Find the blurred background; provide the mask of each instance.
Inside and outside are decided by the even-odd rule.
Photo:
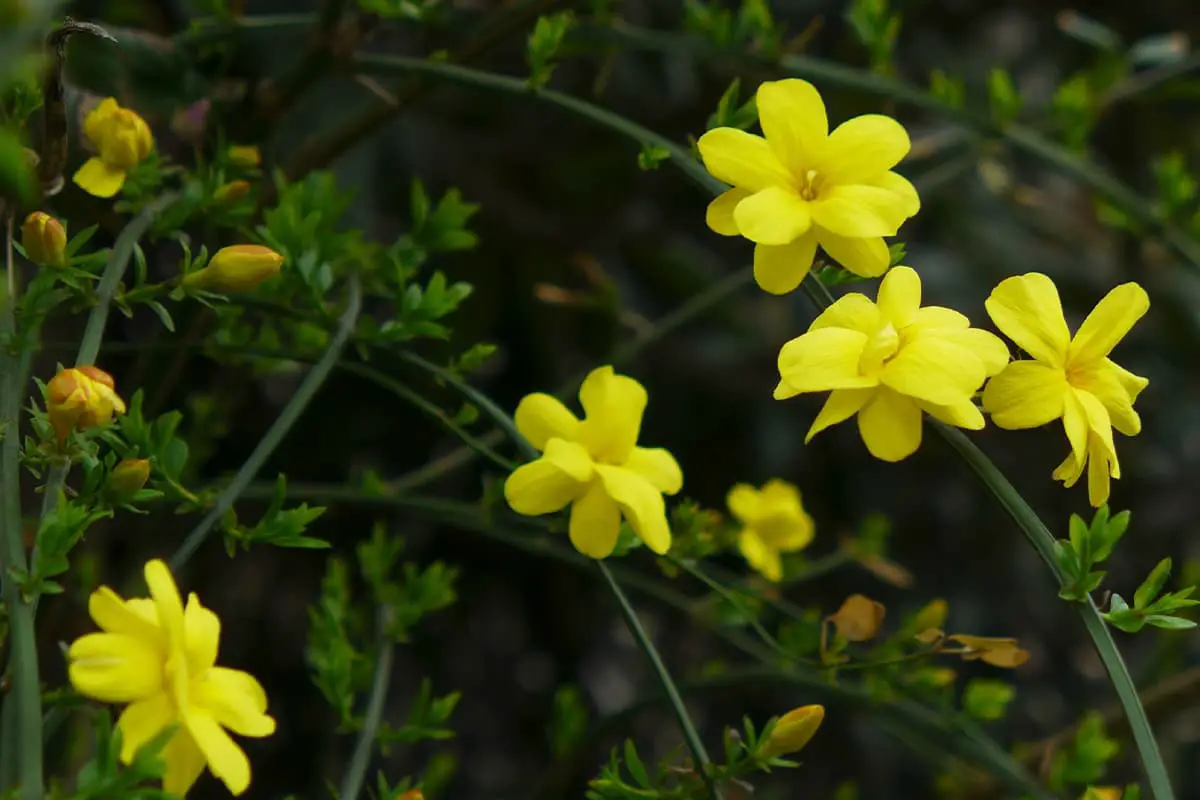
[[[481,242],[473,251],[437,256],[430,265],[476,289],[452,324],[455,348],[486,340],[500,349],[471,382],[509,410],[527,392],[554,389],[650,330],[665,315],[722,281],[732,287],[718,304],[651,342],[619,369],[643,382],[651,393],[641,442],[671,448],[685,469],[685,497],[720,511],[730,485],[781,477],[799,485],[818,532],[806,555],[821,557],[879,513],[890,519],[889,558],[912,576],[905,586],[854,564],[784,591],[793,604],[831,612],[853,591],[879,599],[896,619],[939,596],[949,602],[949,630],[1018,638],[1033,658],[1014,674],[968,664],[963,672],[1012,680],[1019,690],[1007,720],[989,727],[1000,742],[1037,741],[1070,726],[1090,707],[1110,712],[1116,699],[1079,621],[1018,531],[944,443],[931,435],[915,456],[895,466],[871,459],[849,423],[802,442],[822,398],[772,401],[777,350],[814,316],[802,293],[776,298],[729,277],[748,268],[750,243],[716,236],[704,224],[705,193],[669,164],[639,170],[634,143],[544,103],[450,84],[358,78],[328,62],[310,88],[276,117],[256,116],[245,88],[292,68],[311,41],[307,22],[223,32],[221,57],[181,73],[139,70],[135,56],[118,55],[116,78],[77,68],[72,91],[112,92],[147,115],[163,150],[186,164],[190,146],[169,131],[177,110],[207,96],[224,99],[229,140],[262,144],[267,168],[290,165],[306,147],[368,112],[378,124],[323,163],[355,197],[342,223],[388,243],[406,230],[413,177],[437,195],[453,186],[481,209],[471,223]],[[1200,279],[1149,226],[1127,224],[1077,175],[1015,141],[947,114],[814,78],[834,122],[865,112],[892,113],[910,129],[914,153],[900,168],[922,190],[923,210],[900,233],[930,303],[953,306],[984,326],[983,299],[1007,275],[1036,270],[1054,277],[1074,326],[1112,286],[1135,279],[1147,288],[1153,305],[1114,357],[1151,382],[1139,403],[1144,432],[1118,441],[1122,470],[1110,503],[1134,519],[1105,583],[1128,596],[1161,557],[1174,558],[1177,588],[1200,576],[1200,483]],[[406,559],[459,566],[458,603],[424,621],[397,656],[387,714],[402,720],[425,676],[439,693],[462,691],[448,742],[397,747],[378,765],[394,778],[424,772],[435,758],[447,780],[441,796],[457,798],[579,797],[621,734],[660,754],[681,744],[675,723],[653,679],[596,574],[403,509],[334,503],[312,530],[348,554],[379,520],[406,540]],[[1098,0],[1075,8],[1043,0],[892,0],[900,19],[890,77],[925,92],[933,70],[962,78],[968,107],[987,113],[991,71],[1006,69],[1023,103],[1019,119],[1048,140],[1071,138],[1062,85],[1084,74],[1092,119],[1077,157],[1112,173],[1187,240],[1196,209],[1183,181],[1198,158],[1200,6],[1187,0],[1134,3]],[[280,725],[274,738],[245,742],[256,772],[251,797],[322,796],[348,760],[354,737],[335,733],[335,715],[309,680],[305,651],[309,607],[318,596],[326,552],[259,548],[231,560],[214,537],[179,578],[224,620],[221,662],[259,675]],[[752,781],[759,797],[831,797],[844,781],[857,780],[860,797],[930,797],[940,771],[877,716],[816,688],[746,681],[689,695],[690,707],[710,749],[719,749],[720,727],[822,701],[828,717],[799,769]],[[156,320],[114,318],[102,363],[123,387],[144,386],[157,412],[179,407],[193,448],[194,486],[221,480],[237,468],[295,388],[300,374],[262,375],[197,356],[125,349],[155,335]],[[733,76],[741,76],[743,98],[777,69],[680,47],[638,50],[587,38],[568,41],[549,86],[599,104],[685,145],[701,133]],[[393,479],[457,448],[426,416],[351,374],[335,373],[262,473],[285,472],[290,483],[345,483],[369,468]],[[364,17],[347,44],[359,51],[420,57],[445,49],[486,70],[523,77],[526,39],[537,14],[573,7],[585,17],[592,3],[443,2],[430,22]],[[1139,686],[1155,687],[1183,672],[1151,712],[1181,797],[1200,798],[1200,678],[1195,634],[1149,630],[1117,637]],[[1049,477],[1067,450],[1061,430],[988,431],[972,435],[1060,536],[1072,512],[1089,515],[1084,486],[1067,491]],[[769,11],[800,53],[868,71],[873,57],[847,18],[849,3],[772,0]],[[124,585],[146,557],[170,553],[194,521],[164,513],[97,526],[88,538],[99,580]],[[172,40],[206,12],[186,0],[97,0],[69,4],[69,14],[140,34],[145,47],[172,56]],[[685,682],[716,658],[736,666],[740,656],[688,617],[634,592],[633,599],[675,675]],[[594,721],[624,715],[575,752],[556,756],[549,737],[557,690],[574,684]],[[686,13],[674,0],[626,0],[612,5],[619,18],[641,28],[679,32]],[[81,593],[46,600],[44,648],[84,631]],[[493,471],[475,461],[422,491],[473,502]],[[318,11],[316,1],[245,0],[245,18]],[[95,215],[102,203],[69,186],[57,201],[62,216]],[[1140,779],[1136,756],[1127,743],[1108,784]],[[457,399],[419,374],[409,374],[413,387],[452,410]],[[224,787],[205,776],[193,796],[223,797]],[[46,338],[71,342],[80,327],[71,319]],[[643,551],[628,560],[635,571],[656,572]],[[59,353],[45,352],[38,374],[49,374]],[[740,558],[724,555],[719,563],[743,574]],[[244,499],[238,512],[253,517],[258,502]],[[112,216],[101,235],[115,236],[121,221]]]

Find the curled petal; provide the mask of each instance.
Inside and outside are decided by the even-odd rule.
[[[611,366],[603,366],[592,371],[582,384],[579,396],[587,417],[580,427],[578,438],[593,458],[611,463],[621,463],[627,460],[638,439],[642,417],[648,398],[645,388],[633,378],[616,374]]]
[[[756,104],[761,125],[768,143],[780,162],[796,175],[813,167],[828,135],[828,123],[825,107],[820,95],[812,84],[799,78],[761,83],[756,94]]]
[[[805,437],[806,444],[818,433],[853,416],[861,410],[871,398],[877,389],[871,388],[864,389],[852,389],[834,390],[829,396]]]
[[[911,146],[909,137],[903,126],[893,118],[876,114],[867,114],[847,120],[830,133],[817,170],[829,180],[842,184],[854,184],[876,179],[899,163],[908,153]]]
[[[870,278],[882,276],[888,269],[891,259],[887,245],[881,237],[853,238],[842,236],[825,229],[820,229],[817,233],[820,246],[828,256],[849,271],[862,277]]]
[[[265,704],[259,702],[265,695],[257,681],[246,673],[229,669],[215,669],[207,672],[203,678],[194,682],[189,699],[190,703],[203,709],[220,725],[240,735],[258,738],[272,735],[276,728],[275,720],[265,713]]]
[[[1081,325],[1069,347],[1069,358],[1073,364],[1083,364],[1105,358],[1149,308],[1149,298],[1144,289],[1136,283],[1129,282],[1113,289],[1099,302]]]
[[[860,376],[858,369],[859,359],[868,340],[867,336],[857,331],[838,328],[819,328],[787,342],[780,351],[778,364],[781,380],[797,393],[871,387],[877,384],[877,378]]]
[[[875,457],[887,462],[897,462],[906,458],[918,449],[922,438],[922,423],[921,410],[913,400],[882,386],[872,397],[870,401],[859,413],[857,418],[860,434],[869,452]]]
[[[543,393],[534,393],[523,398],[516,409],[514,420],[518,431],[539,451],[544,450],[549,439],[558,438],[570,441],[575,439],[580,421],[558,399]]]
[[[1109,359],[1105,359],[1101,362],[1105,368],[1113,372],[1128,394],[1130,403],[1134,403],[1140,394],[1148,385],[1148,379],[1131,373]]]
[[[239,795],[248,788],[250,781],[250,764],[244,752],[233,740],[208,711],[190,707],[183,716],[186,729],[203,755],[211,772],[224,783],[232,794]]]
[[[913,322],[921,303],[922,288],[919,275],[910,267],[898,266],[888,271],[880,284],[877,301],[881,314],[898,330],[907,326]]]
[[[808,231],[812,222],[810,203],[802,198],[792,188],[771,186],[763,189],[738,202],[734,210],[734,218],[738,231],[748,239],[757,243],[776,246],[789,244]]]
[[[591,558],[602,559],[611,554],[619,538],[620,522],[620,509],[616,502],[610,497],[601,481],[594,481],[583,496],[572,504],[569,523],[569,534],[571,542],[579,552]]]
[[[1080,393],[1070,388],[1064,393],[1063,418],[1064,429],[1071,447],[1073,457],[1081,469],[1085,462],[1088,433],[1088,425],[1086,412],[1079,399]]]
[[[184,631],[189,669],[197,673],[207,670],[215,664],[218,652],[221,625],[220,620],[215,613],[201,605],[197,595],[191,592],[184,613]]]
[[[140,611],[137,606],[125,601],[110,588],[106,586],[102,586],[90,595],[88,606],[90,616],[101,629],[109,633],[124,634],[150,642],[163,643],[162,632],[153,613],[148,616]]]
[[[1014,361],[989,381],[984,390],[982,400],[984,409],[990,414],[994,423],[999,427],[1012,430],[1039,427],[1063,416],[1065,397],[1069,390],[1065,374],[1061,368],[1049,366],[1040,361]]]
[[[660,555],[668,552],[671,542],[671,535],[662,494],[640,475],[628,469],[598,464],[596,468],[603,482],[605,491],[617,504],[635,532],[652,551]]]
[[[735,187],[723,193],[709,203],[706,212],[706,223],[711,230],[723,236],[736,236],[740,234],[734,215],[734,210],[739,203],[751,195],[749,191]]]
[[[731,186],[755,192],[771,186],[783,187],[791,183],[791,175],[775,155],[765,139],[733,128],[724,127],[711,130],[701,136],[697,144],[706,169],[715,177]]]
[[[817,242],[816,236],[810,231],[788,244],[778,245],[756,244],[754,251],[754,278],[759,287],[767,292],[779,295],[786,294],[797,288],[810,271],[815,257]]]
[[[1106,359],[1093,368],[1073,371],[1071,385],[1096,397],[1108,412],[1113,426],[1124,435],[1133,436],[1141,432],[1141,422],[1140,417],[1133,407],[1133,401],[1120,375],[1103,363]]]
[[[683,484],[683,475],[678,463],[672,454],[664,448],[647,448],[635,447],[624,467],[642,476],[657,490],[669,495],[673,495],[679,492]]]
[[[1090,505],[1097,508],[1105,504],[1109,498],[1111,485],[1110,478],[1119,478],[1119,469],[1114,454],[1107,453],[1103,444],[1093,437],[1089,442],[1088,487]]]
[[[1065,365],[1070,338],[1056,287],[1050,278],[1040,273],[1029,273],[1004,279],[991,293],[985,303],[986,310],[999,330],[1035,359],[1060,367]]]

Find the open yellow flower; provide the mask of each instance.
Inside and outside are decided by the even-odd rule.
[[[537,393],[526,396],[515,411],[516,428],[543,456],[516,469],[505,482],[505,497],[518,514],[539,515],[557,512],[570,505],[569,535],[574,546],[582,553],[595,559],[607,557],[616,546],[622,515],[648,548],[659,554],[667,552],[672,541],[662,494],[675,494],[682,488],[683,476],[675,458],[666,449],[636,447],[648,394],[635,379],[615,374],[611,365],[594,369],[582,384],[579,395],[586,418],[579,421],[561,402],[547,394]]]
[[[829,132],[825,106],[815,87],[799,78],[762,83],[755,97],[764,138],[729,127],[715,128],[702,136],[697,144],[707,170],[715,177],[733,186],[709,204],[706,223],[717,233],[729,236],[740,235],[756,243],[753,268],[758,286],[771,293],[784,294],[796,288],[812,266],[818,244],[831,259],[864,278],[885,273],[891,260],[883,237],[894,236],[903,222],[919,211],[920,201],[913,185],[891,169],[910,151],[910,140],[904,128],[891,117],[873,114],[852,118]]]
[[[108,587],[101,587],[89,597],[89,614],[104,632],[82,635],[68,648],[69,679],[78,692],[101,702],[127,704],[117,723],[122,739],[120,759],[130,764],[138,750],[170,725],[179,726],[161,753],[167,767],[162,786],[169,793],[184,796],[206,766],[235,795],[243,793],[250,783],[250,764],[245,754],[225,730],[249,737],[267,737],[275,731],[275,720],[266,714],[267,696],[258,681],[246,672],[216,666],[221,620],[210,610],[203,607],[195,594],[189,595],[186,609],[167,566],[160,560],[147,562],[144,573],[151,597],[124,600]]]
[[[935,306],[921,307],[921,284],[918,274],[909,267],[895,267],[882,279],[876,303],[859,293],[850,293],[837,300],[812,323],[808,332],[782,346],[778,361],[781,378],[773,396],[781,400],[801,393],[831,391],[830,396],[806,436],[806,442],[825,428],[857,415],[859,431],[871,455],[886,461],[900,461],[915,452],[922,439],[922,411],[947,424],[968,429],[982,429],[985,420],[971,399],[987,377],[1000,372],[1008,362],[1008,350],[998,336],[972,327],[966,317],[951,309]]]
[[[791,484],[778,479],[768,481],[760,490],[746,484],[736,484],[728,493],[727,504],[731,513],[742,525],[738,540],[740,551],[752,567],[770,580],[777,582],[782,578],[782,553],[800,550],[810,543],[814,535],[814,522],[802,507],[800,491]]]
[[[153,147],[153,137],[147,124],[136,112],[120,107],[113,97],[104,100],[85,117],[83,131],[85,137],[97,154],[85,162],[72,178],[87,193],[102,198],[114,197],[120,190],[129,172],[148,156]]]
[[[1072,452],[1054,472],[1054,477],[1072,487],[1088,465],[1089,501],[1097,508],[1109,499],[1109,478],[1121,477],[1111,429],[1132,437],[1140,432],[1142,421],[1132,406],[1149,381],[1120,368],[1108,355],[1149,308],[1149,298],[1140,285],[1130,282],[1115,288],[1096,305],[1072,339],[1053,280],[1038,272],[1008,278],[996,286],[986,302],[987,311],[999,329],[1032,358],[1013,362],[989,382],[983,394],[983,406],[997,426],[1008,429],[1034,428],[1062,419]]]

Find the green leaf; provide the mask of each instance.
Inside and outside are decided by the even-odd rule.
[[[1145,622],[1155,627],[1170,630],[1182,630],[1194,628],[1198,625],[1194,620],[1177,617],[1153,614],[1145,617]]]
[[[962,702],[964,711],[973,718],[985,721],[997,720],[1003,717],[1008,705],[1015,696],[1014,686],[1002,681],[989,679],[974,679],[968,682],[964,690]]]
[[[1169,577],[1172,566],[1172,561],[1169,557],[1161,560],[1137,590],[1134,596],[1134,609],[1144,609],[1156,598]]]
[[[624,745],[625,764],[631,775],[638,784],[646,789],[651,787],[649,776],[644,765],[638,755],[634,744],[631,739],[626,739]]]

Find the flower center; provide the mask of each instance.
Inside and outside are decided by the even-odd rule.
[[[861,353],[858,366],[860,374],[869,376],[877,373],[882,370],[884,364],[899,351],[900,338],[894,326],[889,322],[877,330],[868,342]]]
[[[797,188],[799,194],[804,200],[812,201],[816,199],[823,184],[824,178],[815,170],[809,169],[800,176]]]

